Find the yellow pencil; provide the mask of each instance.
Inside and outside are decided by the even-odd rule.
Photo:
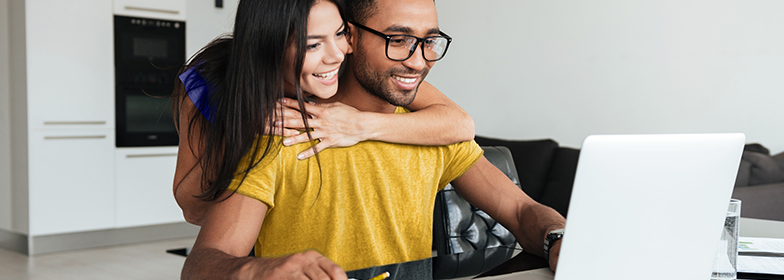
[[[389,272],[385,272],[381,274],[370,279],[368,280],[383,280],[389,277],[390,275],[390,273]]]

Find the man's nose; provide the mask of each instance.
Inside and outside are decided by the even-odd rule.
[[[403,64],[407,67],[416,71],[421,71],[426,67],[427,63],[428,62],[424,60],[424,58],[421,47],[418,43],[415,47],[415,50],[413,54],[407,60],[403,61]],[[424,42],[420,43],[421,44]]]

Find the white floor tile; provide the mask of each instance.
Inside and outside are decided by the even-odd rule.
[[[196,238],[177,239],[164,241],[66,252],[28,256],[0,248],[0,278],[6,280],[51,280],[128,279],[179,279],[181,269],[185,259],[184,257],[166,253],[166,250],[191,246]]]

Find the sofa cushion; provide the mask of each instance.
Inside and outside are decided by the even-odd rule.
[[[782,152],[772,157],[775,162],[779,165],[780,169],[782,169],[784,172],[784,152]]]
[[[768,149],[762,145],[757,143],[753,143],[749,144],[744,145],[744,152],[746,151],[751,152],[762,153],[760,154],[770,155],[770,153],[769,149]]]
[[[748,162],[751,166],[741,164],[743,165],[741,167],[749,168],[748,186],[759,185],[773,183],[784,182],[784,171],[774,159],[774,158],[766,154],[758,153],[757,152],[743,151],[742,162]],[[744,171],[739,170],[739,174]]]
[[[549,170],[551,166],[553,155],[558,147],[558,143],[550,139],[523,141],[513,141],[476,136],[475,141],[481,146],[505,146],[511,150],[514,162],[521,187],[527,194],[535,200],[539,201],[546,183]]]
[[[781,211],[782,207],[782,198],[784,198],[784,182],[769,184],[743,187],[734,189],[732,197],[741,200],[741,217],[761,219],[784,221],[784,211]]]
[[[579,157],[580,150],[571,148],[562,147],[556,150],[550,167],[550,171],[548,175],[547,180],[540,202],[545,205],[552,207],[566,218],[572,190],[574,182],[576,170]]]
[[[736,188],[739,187],[747,186],[749,185],[749,181],[751,170],[752,165],[751,162],[742,159],[739,165],[739,168],[734,187]]]

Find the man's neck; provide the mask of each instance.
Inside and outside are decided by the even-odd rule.
[[[383,113],[393,113],[397,107],[367,91],[356,79],[352,71],[348,70],[340,77],[338,91],[332,98],[325,100],[319,100],[322,102],[340,102],[353,107],[361,111]]]

